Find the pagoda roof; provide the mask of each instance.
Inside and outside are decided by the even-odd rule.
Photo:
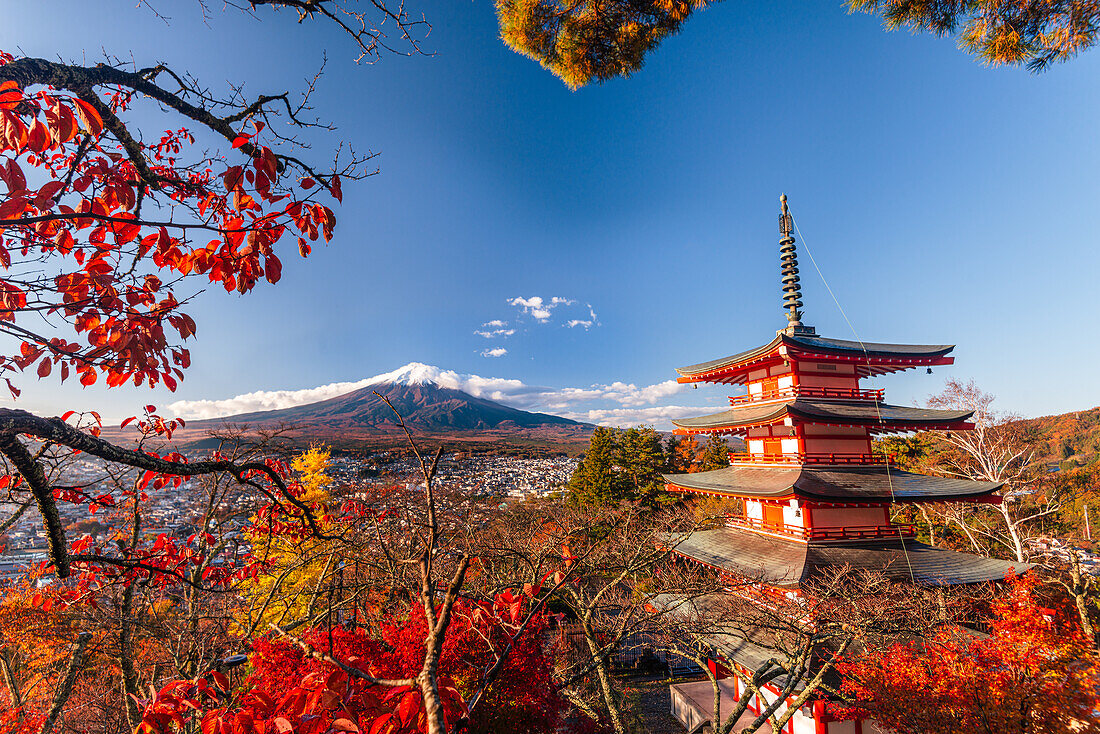
[[[887,466],[838,466],[804,465],[790,467],[732,466],[705,472],[671,475],[664,475],[665,481],[675,489],[749,498],[776,499],[796,497],[826,503],[861,503],[966,501],[988,496],[1004,485],[996,482],[983,482],[911,473]]]
[[[746,627],[735,617],[730,616],[727,624],[718,625],[710,624],[711,631],[702,637],[722,651],[727,659],[734,661],[751,671],[760,670],[768,661],[776,659],[777,645],[774,631],[761,628]],[[693,597],[683,594],[667,593],[655,595],[648,604],[667,614],[681,619],[690,620],[699,615],[705,615],[715,610],[726,611],[729,592],[702,595]],[[782,687],[788,678],[780,674],[771,680]],[[803,678],[795,683],[794,691],[802,690],[807,679]],[[707,696],[712,694],[708,683]]]
[[[788,334],[781,331],[770,343],[730,356],[676,369],[682,382],[710,381],[741,382],[740,376],[734,373],[749,369],[755,363],[777,354],[782,346],[797,354],[833,356],[857,363],[857,370],[863,375],[883,374],[925,364],[947,364],[954,360],[945,356],[954,349],[954,345],[918,345],[864,342],[836,339],[805,334]]]
[[[695,532],[673,544],[673,551],[682,556],[733,574],[777,587],[795,587],[822,576],[828,569],[844,566],[857,570],[877,571],[896,581],[910,581],[929,586],[967,584],[1002,580],[1010,573],[1019,574],[1031,568],[1031,564],[1009,562],[930,546],[911,539],[898,539],[834,542],[800,542],[740,529],[726,527]]]
[[[788,402],[757,405],[750,403],[735,406],[718,413],[692,418],[673,420],[674,425],[688,433],[742,430],[750,427],[777,423],[789,416],[801,422],[821,423],[839,425],[871,425],[886,431],[894,430],[925,429],[936,427],[959,428],[970,427],[959,425],[972,415],[973,411],[944,410],[888,405],[865,400],[839,401],[831,400],[794,399]]]

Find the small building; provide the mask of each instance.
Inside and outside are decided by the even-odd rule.
[[[713,471],[665,476],[668,491],[738,499],[743,511],[726,517],[725,527],[695,532],[675,545],[675,554],[735,578],[751,578],[779,593],[794,594],[828,569],[844,566],[884,572],[890,579],[932,586],[992,582],[1024,570],[1023,565],[930,546],[916,540],[914,527],[891,522],[891,505],[939,502],[999,503],[1001,484],[921,475],[897,469],[890,457],[876,452],[872,441],[877,435],[915,431],[959,431],[973,428],[970,412],[909,407],[885,403],[883,390],[863,387],[861,380],[910,369],[952,364],[954,346],[867,342],[824,337],[804,323],[792,221],[784,195],[780,217],[782,277],[787,323],[766,345],[678,369],[680,383],[710,383],[745,386],[745,393],[729,398],[729,408],[719,413],[674,421],[677,435],[716,434],[741,437],[747,451],[730,454],[730,465]],[[873,722],[829,720],[822,700],[790,719],[791,734],[842,734],[876,731]],[[709,709],[692,705],[697,692],[688,684],[673,689],[673,712],[691,732],[710,716]],[[751,660],[763,653],[748,641],[740,641],[745,671],[754,669]],[[738,691],[735,679],[722,683],[735,701]],[[707,683],[703,701],[714,700]]]

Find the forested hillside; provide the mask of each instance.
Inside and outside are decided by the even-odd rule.
[[[1048,462],[1057,462],[1067,468],[1094,463],[1100,456],[1100,406],[1086,410],[1025,420],[1021,422],[1036,439],[1036,448]]]

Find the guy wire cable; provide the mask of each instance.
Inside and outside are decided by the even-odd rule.
[[[868,368],[868,377],[870,377],[870,362],[869,353],[864,343],[829,284],[818,265],[806,240],[799,230],[796,217],[791,213],[792,223],[814,267],[841,314],[864,353]],[[915,577],[904,538],[900,527],[898,527],[898,537],[908,569],[911,581],[915,584]],[[883,450],[889,489],[892,504],[896,504],[896,500],[892,480],[891,468],[888,454]],[[880,427],[885,425],[882,418],[879,398],[875,397],[874,402]]]

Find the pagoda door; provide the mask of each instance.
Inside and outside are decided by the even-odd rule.
[[[778,377],[771,377],[766,379],[762,383],[762,390],[765,398],[774,393],[778,388]]]
[[[783,506],[769,503],[763,504],[763,523],[765,527],[780,530],[784,529],[785,524],[783,514]]]

